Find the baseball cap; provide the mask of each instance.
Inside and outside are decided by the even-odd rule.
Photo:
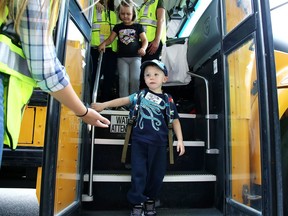
[[[156,59],[152,59],[154,60],[149,60],[142,63],[140,68],[141,70],[141,74],[144,74],[144,69],[145,71],[146,66],[151,65],[155,65],[157,66],[164,72],[165,76],[168,76],[168,71],[166,67],[163,62],[160,61]]]

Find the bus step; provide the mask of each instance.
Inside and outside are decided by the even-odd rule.
[[[169,171],[165,177],[164,180],[158,202],[159,208],[209,208],[213,207],[216,176],[214,175],[203,172],[171,172]],[[97,210],[110,209],[129,209],[129,202],[128,204],[126,195],[129,190],[131,185],[129,172],[112,172],[94,171],[93,178],[93,201],[87,202],[83,202],[91,209]],[[88,175],[84,175],[84,191],[88,189]]]
[[[189,172],[178,171],[178,172],[174,171],[172,172],[167,172],[166,176],[164,178],[163,182],[215,182],[216,180],[216,176],[212,174],[205,173]],[[131,182],[131,177],[129,173],[124,171],[116,172],[118,173],[111,171],[94,171],[93,178],[93,182]],[[84,178],[84,182],[88,182],[89,180],[89,175],[85,173]]]
[[[94,144],[101,145],[119,145],[123,146],[124,142],[124,139],[100,139],[96,138],[95,140],[94,138]],[[184,140],[183,142],[186,148],[187,147],[204,147],[205,143],[204,141],[186,141]],[[175,146],[177,145],[177,141],[174,141],[173,144],[173,146]]]
[[[176,209],[170,208],[161,208],[157,209],[157,214],[161,215],[170,216],[176,216],[174,215],[181,216],[221,216],[224,214],[219,211],[219,210],[215,208],[197,209],[184,209],[174,208]],[[113,211],[109,210],[105,211],[85,211],[87,210],[82,211],[81,216],[98,216],[96,215],[103,216],[101,215],[110,216],[116,216],[114,215],[121,216],[125,216],[129,215],[130,210],[128,208],[127,210]]]
[[[120,162],[123,148],[123,144],[117,144],[119,145],[111,144],[103,145],[95,144],[94,147],[94,152],[93,169],[96,170],[105,170],[103,171],[109,170],[116,171],[114,170],[121,171],[130,171],[131,153],[131,149],[129,144],[128,148],[126,162],[125,164]],[[174,170],[175,171],[192,171],[205,170],[205,148],[202,146],[203,142],[199,141],[185,143],[184,140],[185,146],[185,153],[183,156],[179,156],[179,154],[177,151],[176,146],[174,146],[174,159],[175,163],[172,165],[169,164],[169,157],[167,160],[167,170],[170,171]],[[91,170],[87,166],[86,170]],[[112,141],[111,141],[111,143],[116,143]]]

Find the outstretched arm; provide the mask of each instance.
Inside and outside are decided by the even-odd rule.
[[[105,109],[105,108],[112,107],[118,107],[130,104],[130,102],[129,97],[121,97],[123,98],[119,98],[105,102],[101,103],[93,103],[92,102],[91,107],[94,109],[99,112]]]
[[[183,141],[183,137],[182,133],[181,126],[179,119],[174,119],[173,124],[172,122],[173,129],[176,135],[178,141],[177,148],[177,152],[179,152],[179,156],[183,155],[185,152],[185,147]]]
[[[99,114],[99,113],[92,109],[87,109],[77,95],[70,84],[69,83],[66,87],[61,90],[54,92],[49,93],[56,99],[75,113],[75,114],[80,116],[85,114],[87,111],[86,115],[82,117],[82,119],[85,123],[100,127],[104,127],[107,128],[110,123],[110,121],[104,117]]]
[[[108,127],[109,120],[100,115],[99,113],[91,109],[87,109],[75,92],[71,84],[65,69],[57,57],[52,35],[49,29],[49,22],[51,21],[49,18],[50,12],[49,8],[44,7],[40,1],[28,1],[27,6],[20,20],[19,30],[19,34],[23,51],[25,55],[32,76],[37,83],[37,84],[43,91],[47,92],[61,103],[67,107],[77,115],[79,115],[85,123],[101,127]],[[32,14],[37,14],[37,16],[34,20]]]

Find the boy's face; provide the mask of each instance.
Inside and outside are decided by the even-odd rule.
[[[160,68],[155,65],[149,65],[145,67],[144,74],[144,80],[149,89],[156,93],[162,93],[162,84],[167,82],[168,78]]]

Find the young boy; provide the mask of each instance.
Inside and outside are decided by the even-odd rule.
[[[130,111],[138,109],[136,121],[131,134],[131,188],[127,195],[128,200],[133,206],[130,216],[135,216],[142,215],[151,216],[156,215],[155,204],[155,200],[159,194],[166,171],[166,163],[168,139],[168,132],[167,119],[173,119],[172,125],[178,141],[177,150],[180,156],[184,154],[185,150],[179,118],[173,99],[169,95],[162,93],[162,84],[166,82],[168,78],[168,72],[164,64],[158,60],[154,59],[141,64],[141,75],[144,75],[144,80],[149,89],[145,89],[145,95],[142,96],[139,104],[138,96],[143,90],[126,97],[116,99],[102,103],[95,103],[90,106],[99,112],[108,107],[117,107],[127,105],[132,105]],[[173,115],[168,116],[167,108],[171,103],[170,111]],[[168,95],[169,101],[168,105],[165,99]]]

